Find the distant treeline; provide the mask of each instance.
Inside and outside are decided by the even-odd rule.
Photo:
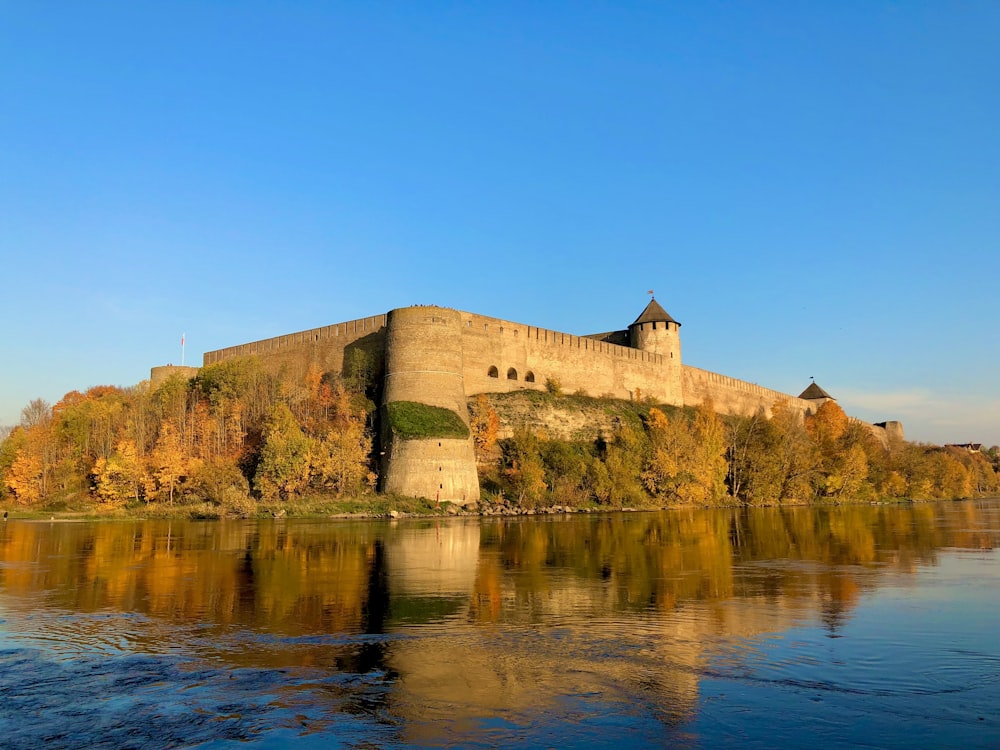
[[[110,508],[139,503],[209,503],[228,513],[253,514],[259,501],[274,503],[319,494],[334,497],[372,494],[377,484],[377,381],[361,353],[349,363],[347,377],[312,370],[300,379],[267,371],[256,358],[235,359],[202,368],[194,379],[172,378],[154,391],[145,384],[130,388],[103,386],[67,393],[55,406],[37,399],[22,410],[22,421],[0,441],[0,501],[7,505],[39,506],[95,504]],[[588,442],[555,440],[526,429],[515,429],[512,437],[498,440],[499,418],[485,395],[473,401],[471,425],[485,498],[531,507],[552,504],[649,507],[677,504],[771,504],[790,501],[960,498],[998,494],[997,447],[985,453],[907,443],[884,445],[862,424],[849,420],[835,402],[828,402],[804,421],[779,403],[771,417],[718,417],[709,403],[690,410],[637,402],[618,409],[613,430]]]

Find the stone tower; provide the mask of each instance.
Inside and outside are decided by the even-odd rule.
[[[410,402],[452,411],[468,428],[469,418],[463,377],[462,320],[458,311],[432,306],[420,306],[393,310],[387,315],[381,451],[383,455],[383,491],[405,495],[463,503],[479,499],[478,475],[471,432],[466,438],[427,436],[405,440],[393,429],[387,416],[390,405],[396,402]]]
[[[649,303],[636,320],[628,327],[629,343],[631,347],[662,356],[666,389],[669,403],[683,404],[682,367],[681,360],[680,323],[671,317],[654,298]]]
[[[836,400],[814,381],[797,397],[809,402],[811,406],[810,412],[815,413],[821,405],[829,401],[834,401]]]

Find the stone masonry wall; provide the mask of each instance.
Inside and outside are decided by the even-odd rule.
[[[770,418],[774,403],[779,400],[786,400],[791,408],[803,414],[812,412],[816,406],[811,402],[751,383],[687,365],[683,365],[683,378],[684,406],[696,406],[711,397],[716,411],[722,414],[750,416],[763,409],[765,415]]]
[[[557,380],[565,392],[582,391],[591,396],[609,396],[626,399],[650,396],[666,403],[680,405],[684,397],[670,384],[669,368],[679,368],[679,364],[659,355],[590,338],[469,313],[461,312],[465,386],[467,394],[510,391],[522,389],[544,389],[548,379]]]
[[[178,376],[183,378],[189,380],[197,375],[199,368],[195,367],[187,366],[165,365],[151,368],[150,383],[150,389],[154,391],[161,385],[172,377]]]
[[[204,353],[203,362],[205,366],[236,357],[258,356],[271,367],[286,369],[291,377],[302,380],[313,364],[325,372],[343,373],[345,352],[353,346],[366,351],[380,371],[384,353],[384,336],[387,315],[383,314],[331,325],[208,352]]]

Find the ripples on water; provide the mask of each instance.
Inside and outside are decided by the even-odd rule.
[[[200,627],[170,634],[174,642],[160,653],[135,653],[140,644],[149,641],[149,621],[142,617],[110,614],[72,617],[61,615],[35,624],[43,632],[28,636],[8,634],[0,651],[0,673],[5,697],[0,714],[0,747],[134,747],[225,746],[232,742],[264,742],[264,746],[279,746],[290,740],[325,736],[322,746],[330,746],[330,731],[342,746],[395,745],[393,722],[383,711],[391,681],[384,670],[355,673],[295,665],[282,668],[241,667],[225,658],[226,654],[249,650],[293,650],[300,644],[259,637],[252,633],[231,633],[227,640],[199,634]],[[359,652],[378,645],[380,638],[312,638],[311,647],[340,652]],[[26,640],[35,646],[11,647]]]
[[[1000,691],[1000,569],[995,553],[1000,503],[929,508],[745,514],[698,512],[488,524],[262,524],[8,525],[0,542],[0,748],[71,747],[399,747],[403,746],[532,747],[670,746],[675,747],[998,747]],[[783,547],[776,526],[791,530]]]

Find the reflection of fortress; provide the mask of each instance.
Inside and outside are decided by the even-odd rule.
[[[353,678],[325,683],[311,695],[327,714],[342,710],[337,703],[372,682],[353,677],[384,675],[385,693],[362,696],[398,721],[405,744],[464,746],[481,739],[484,724],[498,717],[527,726],[540,714],[588,715],[610,708],[648,714],[651,727],[684,725],[696,715],[703,682],[720,660],[740,659],[741,646],[800,625],[845,618],[862,592],[873,590],[888,571],[907,570],[914,560],[930,560],[938,547],[980,545],[965,528],[998,529],[997,516],[971,506],[960,532],[941,534],[932,519],[942,510],[929,506],[859,506],[821,512],[809,509],[697,511],[507,520],[458,519],[326,524],[282,520],[232,524],[153,521],[112,524],[42,524],[19,522],[0,528],[0,582],[9,629],[79,649],[121,638],[156,653],[162,649],[242,670],[280,672],[290,694],[300,697],[319,672]],[[52,593],[38,606],[39,586]]]
[[[710,399],[721,414],[768,414],[776,401],[783,400],[800,413],[810,413],[830,397],[815,384],[796,397],[681,363],[680,325],[653,299],[628,329],[582,337],[436,306],[403,307],[384,314],[204,353],[205,366],[239,356],[255,356],[303,377],[310,367],[343,375],[355,358],[354,352],[364,353],[382,376],[383,405],[404,400],[452,410],[468,425],[467,399],[472,395],[526,389],[545,390],[547,382],[558,382],[565,391],[626,399],[651,398],[668,405],[691,406]],[[382,473],[383,491],[462,502],[479,498],[479,487],[471,438],[400,440],[385,429],[381,449],[385,459]],[[173,374],[193,375],[197,368],[167,367],[153,368],[151,377],[153,388]],[[872,427],[883,437],[903,434],[898,421]]]

